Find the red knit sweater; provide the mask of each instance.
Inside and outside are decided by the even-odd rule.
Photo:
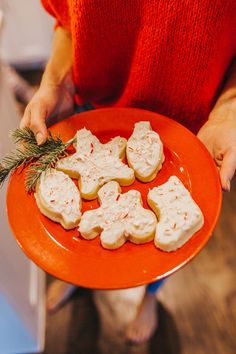
[[[72,36],[74,56],[74,78],[77,89],[77,101],[82,102],[90,102],[97,107],[106,106],[127,106],[144,108],[155,111],[173,118],[196,132],[207,118],[217,96],[229,67],[236,53],[236,0],[191,0],[187,1],[171,0],[42,0],[45,7],[56,19],[58,24],[69,30]]]

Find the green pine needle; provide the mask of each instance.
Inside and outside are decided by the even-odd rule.
[[[36,140],[33,131],[28,128],[21,129],[19,128],[10,132],[10,136],[12,140],[15,144],[21,143],[25,144],[29,143],[30,144],[37,145],[37,141]]]
[[[17,148],[4,158],[2,160],[0,163],[0,187],[2,186],[6,179],[10,176],[20,167],[24,168],[28,166],[33,160],[40,157],[41,155],[40,153],[30,146],[25,146],[23,147]]]
[[[30,164],[31,164],[26,174],[26,190],[29,192],[33,191],[41,174],[51,168],[55,167],[57,160],[67,155],[66,150],[69,146],[75,142],[75,138],[65,143],[62,142],[60,136],[54,137],[49,130],[49,136],[46,142],[38,146],[32,130],[28,129],[17,129],[11,132],[11,137],[15,144],[20,144],[20,147],[18,147],[8,155],[0,161],[0,188],[9,176],[10,177],[19,167],[23,167],[19,172]]]
[[[53,150],[50,148],[47,153],[41,156],[37,161],[32,163],[27,171],[26,175],[26,179],[25,183],[26,189],[29,192],[35,189],[37,182],[42,174],[44,172],[45,172],[51,168],[54,168],[58,160],[63,157],[67,156],[66,149],[69,145],[61,142],[57,141],[59,143],[55,145]]]

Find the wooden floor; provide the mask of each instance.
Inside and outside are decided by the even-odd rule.
[[[104,338],[100,331],[98,312],[93,301],[93,295],[90,291],[78,290],[74,297],[61,310],[47,318],[46,345],[44,354],[94,354],[98,353],[113,354],[148,354],[236,354],[236,222],[235,218],[236,202],[236,178],[233,183],[231,193],[224,195],[222,213],[214,234],[205,249],[185,268],[169,278],[159,293],[160,304],[159,309],[159,329],[148,344],[137,346],[130,346],[123,341],[113,342],[108,337]]]

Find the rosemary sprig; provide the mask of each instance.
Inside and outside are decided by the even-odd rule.
[[[26,188],[29,193],[35,188],[36,184],[42,173],[51,168],[55,167],[56,162],[61,158],[67,155],[66,150],[69,146],[75,142],[75,138],[65,143],[61,140],[60,136],[53,137],[53,136],[49,130],[49,136],[46,142],[38,146],[32,130],[28,129],[17,129],[11,132],[11,137],[14,142],[21,145],[0,161],[0,188],[6,179],[10,176],[20,167],[23,169],[32,163],[26,175]]]

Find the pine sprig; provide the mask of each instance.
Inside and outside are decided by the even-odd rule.
[[[62,143],[55,146],[54,145],[54,150],[50,150],[47,154],[41,156],[36,162],[32,163],[27,171],[26,175],[26,179],[25,183],[26,189],[29,192],[35,189],[37,182],[44,171],[45,172],[52,168],[54,168],[59,159],[64,157],[67,156],[66,149],[71,143]]]
[[[37,146],[37,142],[35,138],[34,133],[28,128],[21,129],[19,128],[10,132],[10,136],[13,142],[16,144],[20,143],[25,144],[32,144]]]
[[[41,153],[37,151],[31,146],[23,146],[25,147],[18,148],[13,151],[8,155],[4,158],[2,160],[0,163],[0,187],[1,187],[5,180],[10,176],[20,167],[24,168],[28,166],[33,160],[40,157]]]
[[[20,167],[23,169],[32,163],[26,175],[26,188],[28,192],[34,190],[38,180],[43,172],[44,172],[48,169],[55,167],[56,162],[61,158],[67,155],[66,150],[69,146],[75,142],[75,138],[65,143],[61,140],[60,136],[54,137],[49,131],[49,136],[46,142],[38,146],[32,130],[28,129],[17,129],[11,132],[11,137],[15,144],[21,144],[21,145],[0,161],[0,188],[5,181],[9,177]]]

